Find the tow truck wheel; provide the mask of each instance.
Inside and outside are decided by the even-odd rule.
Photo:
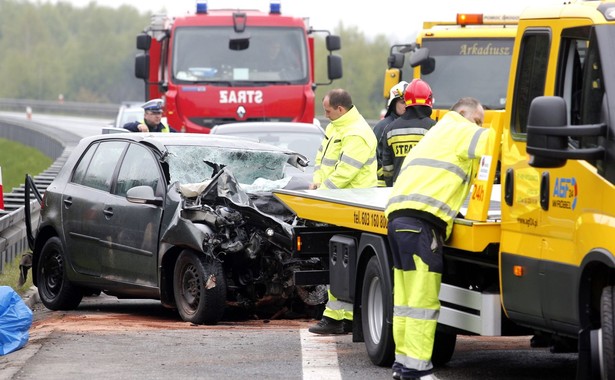
[[[181,318],[185,321],[197,324],[215,325],[222,317],[224,312],[226,300],[226,283],[221,262],[203,255],[189,250],[184,250],[179,256],[175,265],[173,282],[176,305]]]
[[[385,283],[381,267],[375,255],[369,261],[366,268],[363,281],[362,294],[362,305],[361,309],[362,317],[362,329],[368,355],[374,364],[380,366],[388,366],[392,365],[394,358],[394,342],[391,322],[392,320],[392,290],[389,285]]]
[[[66,259],[60,239],[57,237],[52,237],[46,242],[41,251],[40,257],[37,267],[37,285],[42,303],[49,309],[54,310],[68,310],[75,309],[81,302],[83,296],[81,289],[70,283],[66,275]]]
[[[457,334],[444,331],[439,328],[437,328],[435,336],[434,345],[432,355],[432,362],[434,366],[443,366],[450,361],[455,350]]]
[[[615,380],[615,325],[614,321],[615,307],[615,286],[608,286],[603,289],[601,296],[601,307],[600,311],[601,323],[601,328],[597,331],[598,343],[598,354],[601,377],[604,380]]]

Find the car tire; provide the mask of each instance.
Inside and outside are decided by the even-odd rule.
[[[37,285],[40,298],[42,302],[48,309],[55,310],[68,310],[75,309],[80,303],[83,297],[81,289],[70,282],[67,277],[67,265],[66,256],[59,237],[51,237],[44,245],[41,251],[37,267]]]
[[[175,300],[178,311],[183,320],[191,323],[211,325],[218,323],[223,316],[226,302],[226,283],[221,262],[204,254],[185,249],[179,256],[175,265],[173,283]]]
[[[363,279],[361,307],[362,327],[366,349],[369,357],[373,364],[380,366],[391,366],[394,360],[394,343],[392,327],[392,290],[384,279],[381,267],[376,255],[368,261]]]

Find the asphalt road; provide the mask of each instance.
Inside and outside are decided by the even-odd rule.
[[[315,321],[303,318],[287,320],[267,320],[257,319],[225,321],[216,326],[192,325],[181,320],[174,311],[163,308],[158,301],[142,300],[121,300],[103,295],[85,298],[77,310],[66,312],[49,311],[42,304],[30,301],[34,314],[29,343],[22,349],[0,358],[0,379],[73,379],[96,378],[131,379],[165,379],[169,378],[194,379],[313,379],[317,380],[340,379],[366,380],[391,379],[391,369],[374,366],[367,357],[363,343],[353,343],[351,335],[337,336],[315,336],[306,330]],[[499,337],[495,338],[460,336],[452,360],[444,367],[438,369],[437,376],[441,379],[530,379],[557,380],[574,379],[577,354],[552,354],[546,349],[529,348],[529,337]]]

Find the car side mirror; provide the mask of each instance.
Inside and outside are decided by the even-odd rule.
[[[136,186],[129,189],[126,194],[126,198],[129,202],[139,204],[151,204],[159,206],[163,205],[163,201],[161,197],[156,197],[153,189],[149,186]]]

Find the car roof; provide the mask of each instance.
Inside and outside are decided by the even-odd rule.
[[[217,125],[211,130],[210,134],[226,134],[252,132],[265,132],[269,133],[274,132],[292,132],[294,131],[304,133],[314,133],[324,135],[324,132],[322,128],[314,124],[293,122],[240,122],[238,123],[230,123]]]
[[[226,147],[236,149],[277,151],[291,153],[291,151],[272,145],[258,142],[254,140],[249,140],[239,137],[192,133],[132,133],[123,133],[98,135],[82,138],[80,145],[84,144],[89,145],[95,141],[118,140],[130,141],[148,143],[157,147],[162,150],[164,146],[171,145],[199,145],[221,147]]]

